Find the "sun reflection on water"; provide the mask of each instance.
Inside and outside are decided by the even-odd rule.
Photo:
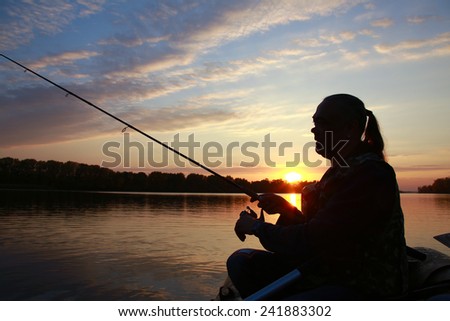
[[[281,195],[294,206],[301,210],[301,194],[293,193],[289,193],[291,194],[287,194]]]

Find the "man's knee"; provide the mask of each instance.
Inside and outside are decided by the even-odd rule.
[[[231,254],[230,256],[227,260],[227,268],[229,272],[232,269],[237,266],[241,267],[247,263],[258,250],[250,249],[240,249]]]

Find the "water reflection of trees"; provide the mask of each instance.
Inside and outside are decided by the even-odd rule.
[[[0,159],[0,183],[3,187],[28,188],[43,188],[77,190],[128,191],[145,192],[188,192],[211,193],[226,193],[241,192],[233,186],[213,175],[207,176],[193,173],[186,176],[182,173],[174,173],[152,172],[148,174],[143,172],[136,173],[130,172],[118,172],[95,165],[89,165],[70,161],[66,162],[50,161],[39,161],[32,159],[19,160],[7,157]],[[258,192],[297,193],[310,182],[305,181],[292,184],[280,179],[271,180],[267,179],[251,182],[246,179],[227,177],[242,186]]]

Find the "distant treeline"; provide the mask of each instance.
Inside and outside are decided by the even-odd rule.
[[[435,180],[432,185],[427,185],[419,187],[418,188],[418,192],[421,193],[450,193],[450,177],[445,177],[447,178],[440,178]]]
[[[130,172],[118,172],[95,165],[89,165],[70,161],[66,162],[51,161],[39,161],[32,159],[21,160],[8,157],[0,159],[0,187],[23,188],[35,188],[79,190],[124,191],[155,192],[196,192],[227,193],[242,192],[214,175],[208,176],[197,174],[190,174],[186,176],[182,173],[164,173],[156,171],[148,174],[143,172],[136,173]],[[291,184],[281,179],[271,180],[266,179],[251,182],[245,179],[227,177],[242,186],[259,193],[264,192],[287,193],[300,192],[303,187],[311,183],[306,181]]]

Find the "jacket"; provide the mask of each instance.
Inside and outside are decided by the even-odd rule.
[[[300,265],[305,262],[314,261],[313,267],[305,275],[309,282],[316,285],[332,283],[351,287],[370,297],[379,298],[400,295],[407,290],[407,260],[404,233],[404,222],[395,173],[390,165],[373,153],[364,153],[348,160],[348,167],[330,167],[318,183],[306,186],[302,193],[302,212],[298,211],[291,217],[280,217],[276,225],[265,223],[260,225],[256,234],[262,244],[266,249],[296,261]]]

